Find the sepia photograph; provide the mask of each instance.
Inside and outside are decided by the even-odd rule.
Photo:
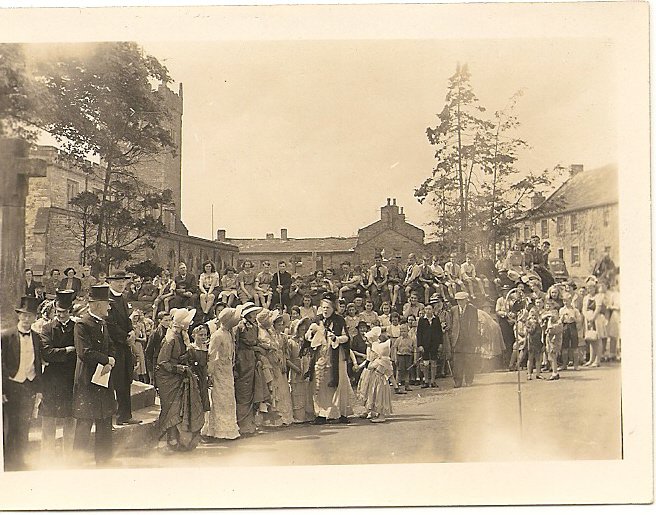
[[[653,502],[653,473],[648,3],[603,3],[170,7],[58,9],[0,9],[0,248],[3,463],[1,509],[208,508],[640,503]],[[75,478],[90,489],[76,501],[48,486],[34,498],[21,497],[25,478]],[[161,486],[157,499],[134,499],[151,477]],[[110,501],[96,489],[113,480],[127,483]],[[180,476],[197,477],[200,495],[182,494]],[[514,487],[515,478],[542,491]]]

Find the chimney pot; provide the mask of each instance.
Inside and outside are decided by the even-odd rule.
[[[391,204],[391,198],[387,198],[387,206],[390,206]]]
[[[393,204],[392,205],[396,206],[396,198],[393,198]]]
[[[288,230],[285,228],[281,228],[280,232],[280,236],[281,240],[287,240],[288,238]]]
[[[217,232],[217,240],[220,241],[225,241],[226,239],[226,230],[224,229],[218,229]]]

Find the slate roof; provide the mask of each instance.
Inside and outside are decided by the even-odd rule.
[[[537,214],[528,218],[541,218],[547,215],[559,214],[618,203],[618,167],[614,164],[587,171],[580,172],[569,179],[548,197],[537,209]]]
[[[269,239],[247,239],[227,238],[225,242],[235,245],[239,248],[240,253],[281,253],[290,254],[310,253],[314,252],[321,253],[339,253],[352,252],[358,241],[357,237],[329,237],[325,238],[290,238],[283,240],[279,238]]]

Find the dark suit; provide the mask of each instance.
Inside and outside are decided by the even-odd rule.
[[[438,316],[434,316],[430,323],[426,317],[422,317],[418,320],[417,333],[417,346],[423,347],[424,351],[424,358],[435,362],[438,358],[438,347],[443,344],[443,334],[441,322]]]
[[[163,341],[167,330],[168,329],[160,325],[152,332],[149,338],[145,350],[145,360],[148,374],[152,384],[156,386],[155,379],[155,370],[159,353],[162,347]]]
[[[65,326],[60,321],[55,319],[45,324],[42,330],[42,356],[47,365],[43,373],[43,397],[40,412],[41,416],[61,418],[67,418],[72,416],[72,409],[73,387],[76,364],[76,353],[67,351],[66,347],[74,347],[74,331],[75,321],[69,320]]]
[[[196,306],[196,302],[198,298],[198,281],[195,275],[188,272],[184,279],[178,274],[174,277],[175,287],[176,285],[174,301],[170,306],[173,307],[186,307],[193,308]],[[182,294],[189,292],[193,294],[191,297],[187,297]]]
[[[109,295],[110,307],[107,318],[107,326],[116,362],[111,378],[112,386],[115,390],[118,406],[117,421],[120,422],[132,419],[130,389],[133,378],[134,367],[132,351],[128,342],[128,333],[133,330],[132,322],[129,316],[129,310],[127,301],[123,295],[116,296],[110,289]]]
[[[462,316],[458,305],[451,309],[452,319],[452,328],[451,337],[453,357],[453,374],[454,382],[457,387],[461,386],[464,378],[465,384],[470,385],[473,381],[478,363],[476,351],[480,338],[478,328],[478,311],[476,307],[467,302]]]
[[[92,424],[96,424],[95,445],[95,457],[97,463],[101,463],[111,458],[112,448],[112,416],[116,409],[116,404],[111,386],[107,388],[90,382],[98,364],[105,366],[113,354],[113,350],[108,328],[105,322],[94,317],[87,313],[75,326],[74,333],[74,341],[77,355],[73,394],[73,415],[77,420],[74,443],[74,449],[79,450],[87,450]],[[110,380],[114,373],[112,369]]]
[[[5,465],[5,470],[19,470],[25,467],[23,459],[28,442],[30,423],[34,406],[35,396],[41,388],[41,339],[37,332],[31,331],[34,360],[34,368],[35,376],[33,380],[26,380],[21,383],[10,380],[17,374],[20,365],[21,347],[18,330],[15,326],[13,329],[2,332],[0,336],[0,341],[2,356],[2,383],[3,395],[7,398],[7,402],[3,404],[3,427],[4,433],[3,446]]]

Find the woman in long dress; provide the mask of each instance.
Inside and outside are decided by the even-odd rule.
[[[183,308],[172,310],[173,324],[167,331],[157,362],[156,375],[161,404],[159,423],[160,438],[166,435],[166,442],[169,449],[186,451],[194,449],[200,439],[200,432],[204,424],[204,413],[199,386],[198,377],[193,373],[192,366],[196,359],[195,353],[188,336],[187,330],[195,314],[195,309],[189,310]]]
[[[289,338],[284,332],[285,318],[284,314],[277,315],[275,311],[272,317],[273,325],[272,335],[275,348],[275,362],[273,363],[274,383],[278,396],[278,402],[277,409],[282,425],[289,425],[293,423],[293,413],[291,392],[288,377],[288,371],[290,367],[291,361]]]
[[[259,402],[259,396],[255,394],[256,386],[256,354],[258,330],[255,317],[260,308],[252,305],[242,311],[243,320],[238,325],[236,333],[235,367],[234,372],[234,384],[237,421],[240,434],[245,435],[252,434],[256,432],[255,417],[255,402]]]
[[[209,344],[208,365],[208,371],[212,379],[211,398],[211,410],[206,424],[201,433],[204,436],[212,438],[233,440],[240,436],[236,413],[235,384],[233,369],[235,358],[235,343],[232,330],[239,323],[241,316],[241,308],[225,308],[218,316],[219,327],[212,336]]]
[[[306,338],[311,341],[311,345],[314,350],[314,375],[313,379],[314,403],[316,416],[315,423],[322,424],[330,420],[337,420],[341,423],[349,423],[348,416],[353,414],[353,406],[355,398],[347,372],[347,362],[350,358],[350,348],[344,318],[335,312],[336,301],[334,294],[326,293],[320,303],[320,315],[318,323],[313,323],[307,333]]]

